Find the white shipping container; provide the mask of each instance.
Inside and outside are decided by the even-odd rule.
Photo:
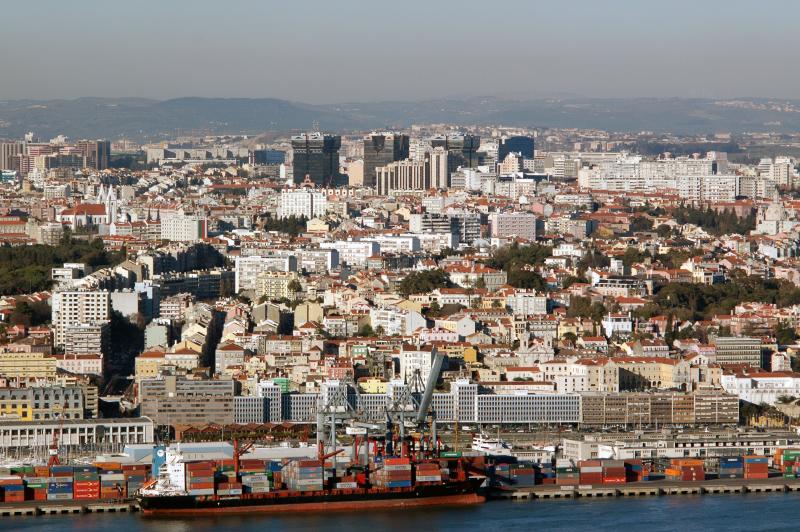
[[[339,489],[354,489],[358,488],[358,486],[357,482],[340,482],[335,485]]]

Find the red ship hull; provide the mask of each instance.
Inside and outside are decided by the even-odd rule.
[[[151,517],[179,517],[217,515],[221,514],[230,515],[238,515],[256,513],[262,514],[312,512],[347,511],[365,509],[384,510],[431,506],[462,506],[479,504],[485,502],[485,497],[477,494],[468,494],[464,495],[455,495],[417,499],[378,500],[327,502],[296,503],[289,505],[265,505],[241,507],[195,508],[180,508],[151,510],[143,509],[143,515]]]

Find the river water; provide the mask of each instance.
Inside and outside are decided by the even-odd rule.
[[[800,531],[800,494],[781,494],[716,495],[653,497],[633,499],[612,499],[541,501],[494,501],[474,507],[425,509],[274,516],[226,516],[217,518],[149,519],[136,514],[103,514],[79,516],[53,516],[0,518],[0,530],[64,532],[91,532],[98,531],[127,532],[143,530],[154,532],[198,532],[232,530],[239,532],[278,532],[331,530],[351,532],[379,532],[386,531],[423,532],[437,530],[464,532],[498,531],[503,532],[540,530],[547,531],[600,531],[629,532],[644,530],[648,532],[672,531]]]

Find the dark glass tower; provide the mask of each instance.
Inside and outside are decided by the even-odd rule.
[[[477,153],[480,145],[480,137],[471,135],[438,135],[430,139],[430,143],[433,148],[440,147],[444,148],[448,154],[448,172],[451,173],[455,171],[460,167],[467,167],[472,168],[478,166],[478,157]]]
[[[316,185],[329,186],[337,185],[339,174],[339,152],[341,145],[341,137],[337,135],[330,135],[318,133],[307,133],[291,137],[291,141],[293,152],[293,179],[296,184],[304,181],[306,174]]]
[[[363,186],[374,187],[376,184],[376,168],[385,166],[392,162],[403,160],[409,158],[409,150],[410,140],[408,135],[393,133],[373,133],[363,138],[364,149]]]
[[[525,159],[534,159],[534,140],[532,137],[524,136],[514,136],[501,138],[498,144],[498,151],[497,162],[499,163],[505,160],[505,158],[509,153],[516,152],[520,152]]]

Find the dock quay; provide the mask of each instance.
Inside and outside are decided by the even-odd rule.
[[[800,482],[782,478],[755,480],[739,479],[682,482],[658,481],[622,484],[618,486],[608,485],[585,485],[571,486],[539,485],[531,487],[498,489],[489,492],[489,499],[528,500],[546,500],[579,498],[643,497],[679,495],[736,494],[759,493],[780,493],[800,491]]]
[[[62,502],[49,504],[45,501],[40,501],[24,503],[20,503],[16,505],[0,505],[0,517],[28,516],[51,515],[80,515],[92,513],[125,513],[136,512],[139,508],[133,500],[128,501],[119,501],[80,503],[66,503]]]

